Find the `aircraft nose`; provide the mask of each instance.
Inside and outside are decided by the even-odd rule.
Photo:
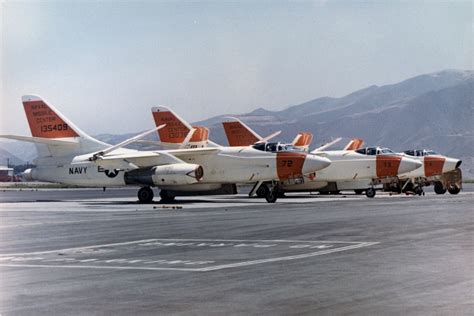
[[[323,169],[327,167],[331,164],[331,160],[327,159],[329,158],[320,157],[316,155],[308,154],[305,159],[303,166],[303,174],[313,173],[314,172]]]
[[[461,160],[452,158],[446,158],[444,163],[442,171],[443,173],[452,171],[456,169],[457,168],[459,168],[462,162]]]
[[[401,174],[409,172],[419,168],[424,164],[420,161],[406,157],[402,157],[399,168],[398,173]]]

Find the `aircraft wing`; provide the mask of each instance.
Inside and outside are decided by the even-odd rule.
[[[166,152],[180,159],[186,160],[186,159],[194,157],[199,155],[210,155],[217,154],[222,151],[221,150],[220,148],[216,147],[205,147],[207,148],[186,149],[167,150]]]
[[[327,148],[335,144],[341,140],[343,138],[339,137],[334,140],[319,147],[313,150],[311,153],[317,153],[323,151]]]
[[[92,162],[97,165],[106,169],[132,169],[179,163],[186,163],[186,160],[197,155],[203,155],[216,154],[220,152],[220,149],[216,148],[199,148],[197,149],[180,149],[172,150],[144,151],[120,150],[97,157],[94,159],[89,159],[94,156],[91,154],[76,156],[73,160],[73,164],[88,163]]]

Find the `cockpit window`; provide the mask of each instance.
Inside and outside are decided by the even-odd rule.
[[[426,150],[426,155],[440,155],[438,152],[431,150]]]
[[[294,147],[290,144],[279,143],[272,142],[274,143],[257,143],[252,146],[253,148],[257,150],[271,152],[292,151],[303,151]]]
[[[360,149],[354,151],[360,154],[366,155],[370,155],[389,154],[394,154],[394,153],[391,149],[387,148],[373,147],[369,147]]]
[[[377,153],[377,148],[371,147],[369,148],[367,148],[367,155],[376,155]]]
[[[265,143],[257,143],[252,146],[252,147],[257,150],[264,151],[265,151]]]
[[[433,150],[422,149],[424,150],[410,150],[403,152],[406,154],[412,156],[420,157],[432,155],[438,155],[440,154]]]
[[[386,154],[392,154],[394,153],[391,149],[387,148],[383,148],[379,151],[381,151],[381,153]]]

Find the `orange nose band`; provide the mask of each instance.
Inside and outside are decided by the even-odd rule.
[[[442,174],[443,166],[444,166],[445,158],[439,157],[433,157],[425,156],[424,159],[424,166],[425,176],[430,177],[428,176],[440,175]]]
[[[285,180],[290,178],[297,177],[301,176],[304,162],[307,154],[301,153],[278,152],[276,156],[277,164],[277,175],[280,180]]]
[[[401,158],[400,156],[393,156],[377,155],[376,158],[376,173],[377,177],[390,177],[397,176],[399,167],[400,166]]]

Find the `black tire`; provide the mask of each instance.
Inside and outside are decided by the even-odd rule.
[[[277,201],[278,197],[278,192],[275,191],[277,190],[273,190],[269,191],[265,198],[268,203],[275,203]]]
[[[140,203],[150,203],[152,202],[154,197],[154,193],[152,189],[149,187],[144,187],[140,188],[137,194],[137,196],[139,200]]]
[[[269,193],[269,189],[267,185],[265,184],[261,184],[261,186],[257,189],[256,193],[257,197],[261,198],[265,198],[268,194]]]
[[[460,187],[456,186],[458,185],[452,185],[454,186],[450,186],[448,189],[448,192],[451,194],[456,195],[461,191]]]
[[[415,188],[416,189],[413,183],[411,182],[409,183],[408,183],[405,187],[403,191],[403,193],[411,192],[415,192]]]
[[[422,187],[418,186],[414,188],[414,192],[415,194],[420,196],[424,193]]]
[[[369,198],[374,198],[376,194],[376,193],[375,189],[371,188],[370,188],[366,190],[366,196]]]
[[[356,195],[360,195],[363,194],[364,190],[362,189],[355,189],[354,191]]]
[[[160,192],[160,196],[161,200],[159,200],[163,203],[171,203],[175,201],[175,196],[171,195],[167,190],[161,190]]]
[[[436,194],[445,194],[447,190],[443,185],[442,182],[436,182],[434,185],[434,190]]]

